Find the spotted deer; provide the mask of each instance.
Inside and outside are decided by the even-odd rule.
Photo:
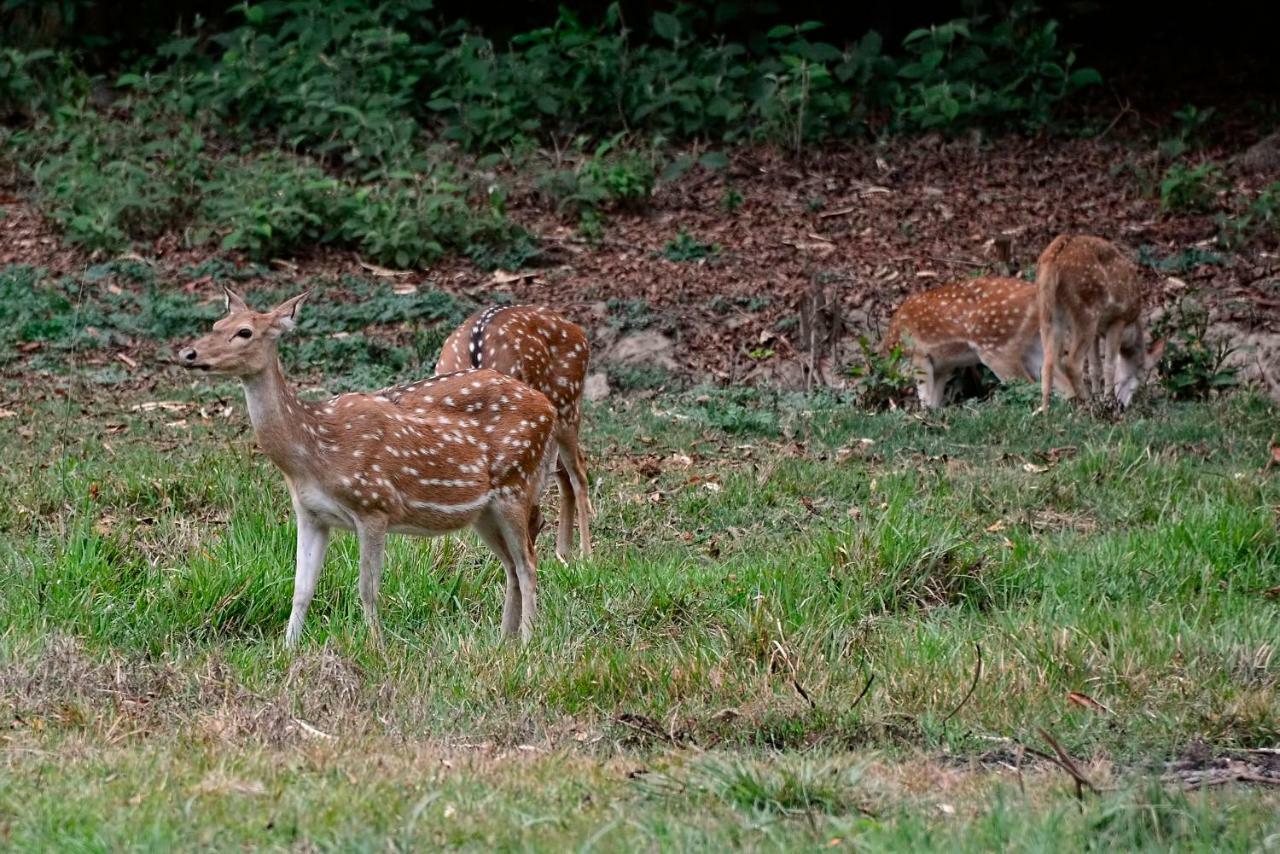
[[[1035,285],[1017,278],[987,277],[967,282],[949,284],[909,296],[894,314],[880,346],[880,355],[887,355],[899,344],[914,368],[920,402],[927,408],[940,406],[947,383],[959,369],[984,363],[1002,381],[1033,380],[1041,365],[1038,312]]]
[[[297,557],[292,609],[284,640],[289,648],[297,644],[333,529],[354,530],[359,542],[359,591],[364,614],[375,642],[382,643],[377,603],[388,532],[432,537],[472,526],[506,568],[506,595],[502,618],[502,636],[530,639],[536,612],[536,564],[527,533],[530,505],[536,503],[547,473],[547,457],[554,429],[555,409],[541,393],[506,375],[488,369],[459,371],[370,393],[348,393],[320,403],[299,399],[284,377],[277,354],[278,336],[294,327],[308,291],[262,313],[250,309],[239,294],[226,289],[227,315],[215,323],[211,333],[180,349],[177,360],[184,368],[241,379],[258,446],[285,475],[297,523]]]
[[[1063,234],[1054,239],[1039,257],[1037,273],[1040,336],[1042,341],[1041,410],[1047,413],[1051,389],[1047,377],[1055,371],[1061,357],[1061,373],[1074,398],[1099,391],[1113,397],[1121,407],[1127,406],[1140,383],[1158,362],[1164,350],[1164,340],[1158,341],[1147,351],[1140,316],[1143,302],[1137,265],[1111,243],[1096,236]],[[1086,369],[1089,377],[1088,388],[1082,380]],[[1060,341],[1063,336],[1067,339],[1064,355]],[[1101,335],[1102,355],[1097,355]]]
[[[554,437],[558,455],[556,474],[562,499],[555,554],[562,560],[568,560],[572,549],[575,515],[583,557],[591,556],[590,521],[592,514],[586,465],[579,443],[581,400],[590,352],[584,329],[543,306],[510,306],[493,306],[470,316],[445,340],[435,371],[439,373],[467,368],[489,368],[514,377],[544,394],[555,406],[557,415]],[[535,539],[544,524],[537,502],[531,507],[530,534]]]

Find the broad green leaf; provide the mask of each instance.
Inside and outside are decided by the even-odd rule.
[[[661,39],[674,42],[679,38],[681,27],[679,19],[670,13],[658,12],[653,15],[652,23],[654,31]]]

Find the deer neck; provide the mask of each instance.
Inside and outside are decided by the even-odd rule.
[[[287,474],[299,474],[308,458],[313,458],[316,430],[313,416],[308,407],[299,400],[285,378],[277,358],[266,371],[243,378],[247,407],[258,445],[269,458]]]

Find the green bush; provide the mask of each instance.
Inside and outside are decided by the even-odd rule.
[[[1224,184],[1222,169],[1209,161],[1193,167],[1180,163],[1172,164],[1166,172],[1160,186],[1161,208],[1171,212],[1203,212],[1212,208],[1217,190]]]
[[[716,244],[709,244],[701,242],[685,231],[681,230],[676,236],[665,245],[662,255],[665,259],[675,262],[685,262],[702,260],[717,255],[721,248]]]
[[[430,0],[405,0],[395,3],[372,3],[361,0],[333,0],[324,4],[302,0],[279,0],[267,3],[241,5],[246,24],[216,38],[224,50],[218,62],[197,69],[185,82],[198,103],[229,122],[273,132],[282,145],[305,150],[332,163],[349,166],[364,174],[379,174],[404,163],[415,144],[419,129],[414,117],[415,106],[425,93],[420,84],[439,48],[429,23]],[[169,44],[167,53],[183,60],[192,59],[193,38]]]
[[[1175,399],[1207,399],[1213,392],[1236,386],[1238,369],[1226,363],[1236,348],[1224,338],[1209,335],[1209,315],[1203,306],[1184,298],[1152,327],[1153,337],[1165,339],[1165,350],[1159,365],[1159,375],[1162,383]]]
[[[864,336],[859,336],[860,361],[850,366],[848,372],[853,381],[854,391],[860,405],[866,409],[877,410],[900,407],[917,397],[915,376],[910,361],[906,358],[900,345],[894,346],[886,355],[882,355]]]
[[[0,49],[0,109],[47,112],[11,139],[47,212],[72,242],[108,253],[180,229],[191,245],[212,241],[260,260],[312,245],[350,246],[375,262],[401,267],[422,266],[449,252],[462,252],[489,266],[517,266],[537,252],[505,216],[501,190],[474,207],[469,186],[432,138],[476,151],[523,150],[549,141],[593,154],[539,180],[539,187],[594,235],[610,210],[645,208],[656,184],[657,153],[671,140],[778,141],[798,151],[810,141],[860,133],[874,119],[896,130],[952,128],[975,124],[1042,126],[1060,99],[1098,78],[1057,43],[1056,28],[1025,4],[996,22],[977,15],[916,32],[906,39],[902,58],[886,54],[875,32],[844,49],[815,38],[820,22],[781,25],[742,44],[712,37],[707,14],[692,5],[653,14],[642,34],[629,33],[616,3],[593,25],[563,9],[553,25],[519,35],[503,50],[462,23],[442,29],[432,20],[430,0],[385,3],[372,0],[276,0],[235,6],[244,22],[224,33],[183,35],[163,45],[115,82],[126,94],[100,115],[86,107],[87,78],[74,74],[65,55]],[[662,176],[667,181],[696,163],[715,170],[728,162],[723,151],[676,156]],[[668,254],[685,260],[708,254],[692,243],[673,245]],[[624,139],[649,141],[639,151],[618,148]]]
[[[1230,216],[1221,216],[1219,220],[1219,242],[1228,247],[1238,247],[1258,238],[1274,238],[1280,235],[1280,182],[1275,182],[1265,188],[1251,201],[1247,205],[1242,213]]]
[[[373,262],[400,267],[423,266],[447,252],[492,254],[525,238],[493,207],[472,208],[457,169],[438,156],[415,173],[396,173],[370,182],[334,175],[313,158],[276,151],[217,157],[208,152],[201,127],[142,95],[126,101],[117,119],[86,111],[43,124],[21,136],[17,144],[47,215],[62,228],[68,240],[94,250],[121,252],[134,241],[151,239],[167,231],[184,229],[193,245],[217,241],[222,248],[238,251],[257,261],[285,255],[314,244],[354,248]]]
[[[308,245],[326,242],[331,239],[343,189],[342,184],[309,161],[274,152],[242,159],[228,159],[217,164],[209,181],[202,186],[205,197],[202,213],[206,224],[220,237],[222,248],[240,250],[252,259],[261,260],[285,254]]]
[[[601,223],[606,212],[613,209],[639,210],[648,205],[656,179],[652,160],[635,151],[624,151],[617,147],[623,136],[619,134],[597,146],[593,154],[584,158],[575,168],[552,170],[540,176],[535,183],[539,191],[556,204],[559,213],[572,215],[588,230]]]
[[[65,231],[69,239],[90,249],[121,250],[133,239],[150,239],[186,221],[192,214],[207,162],[204,156],[205,140],[199,128],[182,120],[165,121],[153,115],[135,122],[114,121],[85,110],[25,137],[19,145],[27,160],[35,162],[30,174],[45,205],[45,213]]]
[[[12,47],[0,47],[0,122],[15,116],[30,117],[41,111],[47,111],[72,102],[84,95],[88,87],[88,79],[75,68],[73,60],[68,54],[45,49],[27,51]]]
[[[1054,106],[1077,89],[1100,82],[1100,75],[1092,68],[1073,69],[1075,54],[1057,44],[1057,21],[1040,21],[1035,5],[1020,2],[1006,18],[987,28],[988,17],[979,15],[912,32],[903,40],[910,57],[896,70],[901,83],[892,96],[899,126],[910,129],[967,126],[977,124],[1041,127],[1050,121]]]

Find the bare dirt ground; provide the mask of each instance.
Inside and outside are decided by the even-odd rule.
[[[1146,261],[1167,261],[1166,270],[1143,267],[1150,292],[1149,311],[1159,312],[1183,296],[1195,296],[1210,307],[1216,330],[1241,347],[1234,357],[1249,378],[1264,377],[1275,391],[1280,357],[1280,251],[1263,241],[1231,253],[1216,247],[1216,213],[1168,215],[1150,185],[1161,169],[1150,146],[1119,139],[973,138],[924,137],[809,151],[800,159],[765,147],[737,151],[729,168],[716,172],[695,168],[678,180],[658,187],[648,211],[611,214],[601,239],[587,242],[522,175],[499,176],[516,187],[507,204],[512,217],[540,238],[544,256],[526,269],[485,273],[465,259],[449,259],[433,269],[386,277],[389,283],[409,283],[459,293],[481,302],[497,298],[549,304],[590,328],[596,359],[654,363],[696,381],[766,383],[792,387],[844,384],[841,368],[858,356],[857,336],[876,338],[894,307],[911,292],[984,273],[1030,274],[1040,250],[1059,232],[1080,230],[1115,240]],[[92,259],[64,245],[12,182],[0,194],[6,214],[0,225],[0,264],[28,263],[58,271],[78,270]],[[183,248],[180,235],[168,235],[136,251],[162,271],[159,280],[188,288],[207,286],[182,271],[212,253],[206,248]],[[1224,212],[1233,192],[1254,190],[1280,177],[1272,167],[1247,168],[1241,155],[1253,140],[1246,132],[1237,146],[1209,148],[1201,156],[1227,164],[1232,187],[1219,195]],[[344,273],[369,276],[372,271],[353,253],[325,251],[272,264],[298,280]],[[696,261],[672,261],[663,249],[681,232],[716,251]]]

